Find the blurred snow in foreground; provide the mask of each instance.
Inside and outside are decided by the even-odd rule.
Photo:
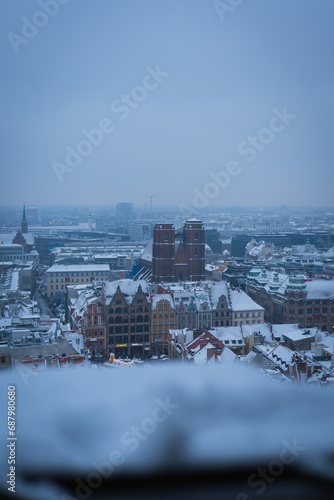
[[[65,492],[51,481],[54,476],[80,476],[101,470],[110,475],[122,473],[144,473],[167,470],[216,467],[244,463],[251,467],[259,462],[282,456],[289,457],[302,467],[334,479],[334,468],[329,458],[334,449],[333,417],[334,413],[334,388],[309,387],[273,383],[249,367],[237,366],[190,366],[172,364],[170,365],[142,367],[135,370],[110,370],[82,368],[43,372],[29,378],[28,384],[15,372],[0,373],[1,412],[2,416],[0,457],[1,488],[7,492],[8,455],[6,415],[7,385],[16,385],[16,422],[17,430],[16,491],[19,496],[36,500],[60,499]],[[26,482],[24,476],[34,477],[34,482]]]

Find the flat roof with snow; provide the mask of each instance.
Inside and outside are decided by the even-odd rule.
[[[70,265],[59,265],[55,264],[46,271],[46,273],[57,272],[93,272],[98,271],[109,272],[110,270],[109,265],[103,264],[86,264],[74,265],[76,264]]]

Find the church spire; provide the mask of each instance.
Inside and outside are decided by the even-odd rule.
[[[25,202],[23,206],[23,211],[22,222],[27,222],[26,215],[26,213]]]
[[[24,234],[28,233],[28,225],[26,215],[26,211],[25,204],[24,202],[23,208],[23,212],[21,224],[21,233]]]

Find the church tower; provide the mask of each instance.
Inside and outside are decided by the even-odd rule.
[[[21,224],[21,233],[23,234],[27,234],[28,232],[28,225],[26,216],[26,212],[25,203],[23,207],[23,212]]]
[[[184,244],[188,258],[189,274],[188,279],[191,281],[196,281],[205,280],[205,232],[203,222],[197,219],[189,219],[185,224],[183,230],[183,236]]]
[[[175,280],[175,229],[173,224],[162,223],[158,224],[155,224],[153,231],[152,267],[152,282],[157,283],[161,281],[167,282],[171,282]]]

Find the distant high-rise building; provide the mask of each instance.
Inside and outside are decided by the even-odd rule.
[[[150,228],[149,224],[142,224],[139,223],[135,224],[131,224],[129,227],[129,234],[130,238],[132,241],[143,242],[148,242],[150,239]]]
[[[28,217],[38,217],[38,209],[36,207],[30,206],[31,207],[27,207],[26,212]]]
[[[122,203],[118,203],[116,206],[116,213],[118,218],[124,220],[129,220],[133,218],[133,203],[128,203],[124,202]]]

